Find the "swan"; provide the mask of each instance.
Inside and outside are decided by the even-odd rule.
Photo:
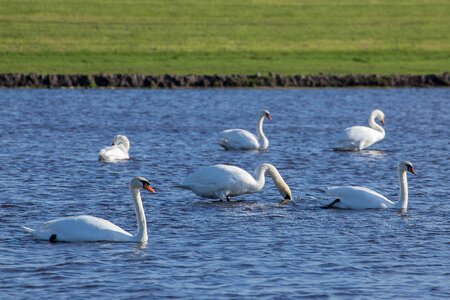
[[[145,189],[153,193],[155,192],[148,180],[142,177],[134,177],[131,181],[129,186],[133,203],[134,203],[137,221],[138,231],[135,236],[107,220],[89,215],[73,216],[60,218],[49,221],[43,224],[40,229],[35,230],[22,225],[22,227],[36,238],[42,240],[47,240],[51,242],[90,242],[99,241],[122,242],[135,242],[146,243],[148,238],[147,233],[147,224],[140,194],[140,189]]]
[[[99,155],[99,160],[101,161],[108,162],[112,162],[118,160],[122,160],[129,159],[129,155],[128,152],[130,147],[130,143],[127,137],[123,135],[116,135],[113,139],[112,146],[106,147],[100,150]]]
[[[350,127],[345,130],[345,137],[339,141],[337,147],[333,148],[336,150],[347,151],[359,151],[364,149],[381,140],[385,138],[385,130],[379,125],[375,121],[376,118],[380,120],[381,124],[384,125],[385,123],[384,119],[385,117],[383,112],[378,109],[374,109],[369,118],[369,122],[370,127],[362,126],[356,126]]]
[[[350,186],[330,187],[328,190],[328,194],[332,195],[335,200],[331,202],[327,199],[326,201],[317,199],[325,208],[363,209],[380,208],[397,208],[406,210],[408,206],[408,185],[406,171],[416,175],[416,173],[411,162],[403,161],[398,164],[397,171],[400,188],[400,192],[399,201],[393,202],[382,195],[365,187],[359,186]]]
[[[257,136],[256,136],[248,131],[241,129],[231,129],[225,130],[220,133],[219,145],[223,147],[226,150],[264,150],[268,148],[269,142],[263,131],[263,122],[265,117],[269,120],[272,120],[270,113],[266,110],[262,110],[259,115],[257,126]]]
[[[246,171],[235,166],[219,164],[203,168],[191,174],[184,179],[180,186],[182,188],[189,189],[199,196],[206,198],[225,200],[230,201],[230,197],[258,192],[262,189],[265,183],[265,173],[267,172],[272,178],[278,190],[285,200],[293,199],[289,186],[285,182],[282,177],[274,166],[270,164],[264,163],[257,167],[254,172],[254,177]]]

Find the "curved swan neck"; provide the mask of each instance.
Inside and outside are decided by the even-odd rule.
[[[269,164],[262,164],[254,171],[255,177],[258,185],[259,191],[264,186],[265,182],[265,173],[267,172],[274,182],[275,185],[279,191],[284,197],[287,192],[291,197],[291,193],[290,190],[288,186],[278,171],[273,165]]]
[[[268,147],[269,143],[269,142],[263,131],[263,124],[265,116],[266,115],[261,115],[258,120],[257,127],[257,132],[258,136],[262,143],[261,146],[262,149],[266,149]]]
[[[401,209],[407,209],[408,205],[408,187],[407,176],[406,171],[398,169],[398,177],[400,189],[400,193],[399,200],[397,204],[397,207]]]
[[[385,131],[383,127],[378,124],[375,120],[375,118],[378,116],[375,114],[371,114],[371,115],[368,122],[370,127],[375,130],[381,133],[383,136],[384,138],[385,132]]]
[[[147,224],[145,214],[139,189],[130,189],[131,197],[133,201],[135,208],[137,222],[138,230],[137,234],[134,237],[135,240],[143,243],[147,242],[148,237],[147,232]]]

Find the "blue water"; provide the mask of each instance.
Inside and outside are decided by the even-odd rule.
[[[112,298],[117,299],[160,298],[211,299],[223,298],[246,299],[350,298],[385,299],[450,298],[450,253],[449,156],[450,95],[448,89],[339,89],[279,90],[65,90],[2,89],[0,93],[0,134],[2,145],[0,153],[0,299],[55,297],[60,299]],[[19,226],[36,227],[48,220],[68,215],[90,214],[110,220],[133,233],[137,225],[128,189],[129,179],[139,174],[150,180],[157,193],[142,193],[149,227],[148,245],[109,243],[52,243],[33,240]],[[260,193],[236,197],[234,203],[214,203],[175,187],[185,176],[201,167],[219,163],[234,164],[252,172],[263,161],[275,165],[290,186],[295,199],[290,205],[278,205],[281,198],[270,178]],[[409,176],[410,206],[406,215],[393,210],[321,210],[311,197],[326,197],[324,191],[328,185],[365,185],[397,201],[398,189],[395,167],[400,160],[411,160],[419,176]],[[386,139],[361,153],[334,152],[329,148],[347,126],[366,125],[370,110],[381,108],[386,114]],[[274,120],[263,125],[270,142],[269,150],[262,152],[229,152],[221,150],[216,141],[217,132],[230,128],[244,128],[255,132],[257,112],[264,108],[269,109]],[[98,151],[109,144],[115,134],[126,134],[131,142],[130,161],[105,165],[97,160]]]

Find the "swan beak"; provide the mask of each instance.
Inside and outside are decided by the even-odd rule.
[[[144,187],[144,189],[145,189],[152,193],[155,193],[155,190],[149,185],[147,183]]]
[[[384,119],[381,119],[380,121],[383,126],[385,125],[385,123]]]
[[[413,167],[408,167],[408,171],[413,174],[416,175],[417,175]]]
[[[266,115],[266,116],[269,121],[272,121],[271,115],[269,114]]]

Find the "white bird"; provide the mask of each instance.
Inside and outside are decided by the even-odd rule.
[[[262,189],[265,183],[265,175],[266,171],[270,175],[283,198],[287,200],[293,199],[289,186],[285,182],[282,177],[274,166],[270,164],[264,163],[257,167],[254,172],[254,177],[242,169],[234,166],[221,164],[203,168],[191,174],[184,179],[180,186],[182,188],[189,189],[199,196],[206,198],[225,200],[230,201],[230,197],[258,192]]]
[[[123,135],[116,135],[113,139],[112,146],[106,147],[100,150],[99,155],[99,159],[100,161],[109,162],[113,162],[117,160],[124,160],[129,159],[129,155],[128,152],[130,147],[130,143],[127,137]]]
[[[345,130],[345,135],[338,143],[334,150],[347,151],[359,151],[364,149],[375,143],[384,139],[385,135],[385,130],[379,125],[375,121],[376,118],[380,120],[381,124],[384,125],[385,123],[384,119],[385,117],[384,113],[380,110],[376,109],[372,111],[372,112],[369,118],[369,122],[370,127],[362,126],[356,126],[350,127]]]
[[[147,232],[147,224],[140,194],[140,189],[145,189],[153,193],[155,192],[148,180],[142,177],[134,177],[131,181],[129,186],[133,203],[134,203],[137,221],[138,230],[135,236],[107,220],[89,215],[73,216],[60,218],[49,221],[43,224],[40,229],[35,230],[22,225],[26,231],[30,233],[36,238],[42,240],[47,240],[51,242],[91,242],[98,241],[121,242],[135,242],[146,243],[148,239]]]
[[[219,145],[223,147],[226,150],[264,150],[268,148],[269,142],[263,131],[263,122],[265,117],[269,120],[272,120],[270,113],[266,109],[260,112],[257,125],[257,136],[256,136],[248,131],[241,129],[231,129],[225,130],[220,133]]]
[[[331,202],[328,200],[322,200],[316,199],[326,208],[362,209],[383,208],[397,208],[406,210],[408,206],[408,194],[407,171],[415,175],[417,175],[411,163],[407,161],[399,162],[397,169],[400,191],[399,201],[395,202],[388,199],[384,196],[374,191],[362,186],[351,186],[329,187],[328,192],[335,200]]]

